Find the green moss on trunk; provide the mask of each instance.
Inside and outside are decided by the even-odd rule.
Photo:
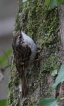
[[[29,87],[29,99],[27,99],[28,103],[28,106],[37,106],[37,102],[39,101],[32,100],[32,96],[30,99],[30,95],[33,94],[37,87],[39,86],[41,80],[43,84],[43,81],[45,81],[41,79],[44,79],[43,73],[43,71],[48,71],[49,73],[54,70],[57,69],[58,69],[59,66],[57,58],[58,45],[59,41],[58,32],[58,12],[57,8],[50,10],[50,8],[45,6],[44,0],[27,0],[26,2],[22,3],[23,2],[19,0],[18,9],[16,19],[14,30],[14,34],[15,33],[20,29],[20,26],[24,32],[28,35],[32,37],[36,44],[40,46],[40,55],[44,55],[42,60],[41,61],[40,70],[34,69],[34,72],[33,70],[30,79],[28,76],[27,80],[28,78],[28,87],[30,83],[31,84],[31,86],[33,81],[33,86]],[[14,89],[16,85],[19,85],[19,78],[17,74],[16,70],[13,69],[11,76],[12,78],[11,77],[11,82],[9,84],[9,96],[7,106],[20,106],[20,102],[17,95],[19,93],[16,93]],[[47,97],[49,93],[43,94],[43,92],[39,99],[43,96],[44,98],[46,95],[47,94]],[[16,72],[16,76],[13,76],[13,72]],[[32,82],[31,79],[31,78],[33,78]],[[47,87],[46,88],[46,92],[47,92]],[[17,101],[15,104],[16,99]],[[28,75],[30,76],[29,73]],[[37,72],[37,76],[36,74]],[[47,80],[46,78],[45,80]],[[45,83],[47,84],[47,82]],[[46,86],[48,85],[46,85],[44,85]],[[27,106],[26,104],[25,106]]]

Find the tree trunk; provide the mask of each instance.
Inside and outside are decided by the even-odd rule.
[[[64,4],[63,4],[58,8],[59,14],[59,21],[60,35],[60,43],[61,41],[60,46],[59,57],[60,63],[64,63]],[[60,86],[59,93],[61,98],[63,98],[64,96],[64,82],[60,84]],[[59,106],[64,106],[64,100],[62,100],[59,104]]]
[[[18,9],[17,14],[16,21],[14,29],[14,33],[16,33],[20,28],[21,27],[23,31],[33,39],[37,46],[39,54],[39,57],[43,56],[39,63],[36,64],[38,65],[29,68],[27,72],[27,76],[28,91],[28,95],[27,97],[22,99],[21,97],[21,93],[22,93],[20,88],[20,84],[21,82],[17,72],[16,68],[13,64],[13,58],[12,61],[11,72],[11,76],[9,84],[9,98],[8,96],[7,106],[30,106],[28,105],[34,106],[38,106],[41,98],[50,97],[55,98],[57,95],[57,90],[52,91],[52,94],[49,90],[50,86],[51,87],[54,82],[54,80],[55,78],[51,75],[52,71],[59,69],[60,63],[62,62],[58,61],[58,55],[60,42],[59,33],[59,21],[58,10],[57,8],[51,9],[45,6],[44,0],[29,0],[23,3],[21,0],[19,0]],[[64,44],[62,40],[63,46]]]

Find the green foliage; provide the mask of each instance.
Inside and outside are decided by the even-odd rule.
[[[62,64],[60,68],[60,72],[59,70],[58,75],[56,78],[55,82],[52,87],[52,89],[55,89],[59,83],[64,81],[64,64]]]
[[[7,50],[4,54],[0,56],[0,66],[2,66],[4,62],[5,62],[12,52],[12,50],[10,49],[8,50]]]
[[[59,5],[64,2],[64,0],[45,0],[46,5],[48,6],[49,4],[50,8],[54,8],[54,7]]]
[[[6,106],[6,104],[7,100],[5,98],[4,100],[0,100],[0,106]]]
[[[40,101],[40,106],[58,106],[57,103],[57,99],[47,98],[43,99]]]

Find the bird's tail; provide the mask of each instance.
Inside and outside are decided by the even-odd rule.
[[[27,93],[27,82],[25,74],[25,70],[24,69],[22,76],[21,81],[22,79],[22,98],[25,97],[26,97]]]

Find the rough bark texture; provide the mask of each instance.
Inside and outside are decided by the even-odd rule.
[[[60,34],[61,38],[62,50],[64,50],[64,4],[62,4],[59,8],[59,16],[60,28]]]
[[[59,46],[58,46],[60,42],[59,41],[58,32],[59,27],[58,14],[58,9],[56,8],[51,10],[45,6],[44,1],[45,0],[28,0],[27,2],[23,3],[19,0],[19,9],[17,14],[15,27],[14,31],[17,32],[21,25],[23,31],[28,35],[32,37],[36,44],[39,48],[39,56],[43,55],[42,56],[42,60],[40,62],[40,66],[37,65],[37,67],[34,66],[29,68],[27,72],[27,76],[28,90],[28,96],[25,98],[21,99],[21,91],[19,90],[20,80],[16,69],[14,65],[14,68],[12,64],[11,68],[12,66],[11,79],[11,80],[9,84],[9,96],[7,106],[38,106],[39,104],[40,99],[43,97],[43,98],[47,97],[51,97],[55,98],[57,93],[55,89],[52,93],[49,92],[49,88],[51,87],[54,82],[54,77],[52,77],[50,73],[54,70],[59,68],[60,64],[63,62],[58,61],[58,55],[57,55],[59,50]],[[61,30],[61,41],[64,49],[64,44],[63,39],[64,39],[62,26],[63,20],[62,22],[61,16],[63,19],[63,17],[60,11],[60,17],[59,15]],[[61,11],[63,11],[63,4],[61,7]],[[59,59],[60,61],[60,57],[59,55]]]
[[[60,34],[61,42],[60,46],[59,59],[61,63],[64,63],[64,4],[63,4],[58,8],[59,12],[59,20]],[[61,98],[63,98],[64,96],[64,82],[60,84],[60,86],[59,93]],[[64,106],[64,100],[62,100],[59,104],[59,106]]]

